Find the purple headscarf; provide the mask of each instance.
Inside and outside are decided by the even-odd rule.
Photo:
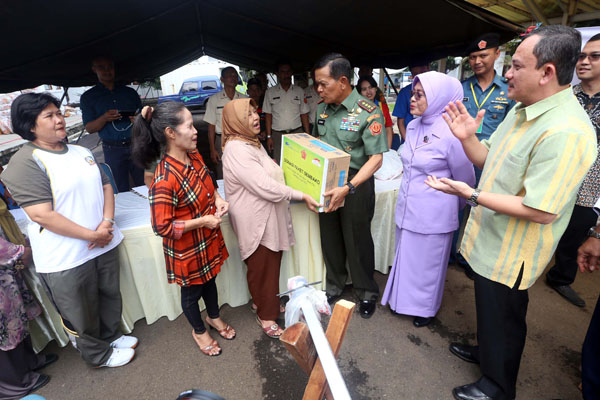
[[[449,130],[442,116],[445,107],[451,101],[462,100],[464,95],[461,83],[457,79],[435,71],[431,71],[417,75],[413,83],[413,90],[416,83],[420,81],[426,96],[428,106],[421,118],[417,118],[410,123],[429,125],[435,124],[437,129],[438,122],[442,124]],[[423,127],[414,126],[417,132],[421,129],[431,129],[431,126]]]

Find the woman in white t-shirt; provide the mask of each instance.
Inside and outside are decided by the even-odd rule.
[[[127,364],[133,358],[138,339],[121,334],[120,327],[122,306],[119,283],[118,245],[124,237],[114,223],[114,195],[109,181],[98,167],[89,149],[65,143],[66,134],[64,118],[61,113],[58,100],[47,93],[27,93],[16,98],[11,107],[13,131],[29,142],[14,154],[2,176],[2,180],[30,220],[28,230],[36,271],[44,281],[61,316],[64,328],[74,341],[84,360],[96,367],[115,367]]]

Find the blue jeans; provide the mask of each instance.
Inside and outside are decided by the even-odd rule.
[[[144,170],[134,165],[131,159],[131,152],[129,146],[114,146],[104,143],[103,144],[103,150],[105,162],[110,166],[119,192],[126,192],[130,190],[129,175],[132,177],[134,186],[140,186],[144,184]]]

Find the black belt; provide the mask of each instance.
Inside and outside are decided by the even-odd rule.
[[[287,134],[292,133],[298,130],[303,128],[301,127],[297,127],[297,128],[285,130],[278,130],[272,129],[275,131]]]
[[[110,141],[102,140],[102,142],[103,146],[116,147],[129,147],[131,144],[131,140],[127,139],[129,140],[115,141]]]

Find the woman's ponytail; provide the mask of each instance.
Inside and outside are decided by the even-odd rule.
[[[184,121],[180,113],[185,107],[182,103],[172,102],[166,102],[159,104],[153,108],[148,106],[144,107],[141,113],[137,115],[134,121],[132,131],[132,159],[134,163],[143,168],[146,169],[154,162],[158,160],[166,145],[165,128],[170,127],[173,129]]]

